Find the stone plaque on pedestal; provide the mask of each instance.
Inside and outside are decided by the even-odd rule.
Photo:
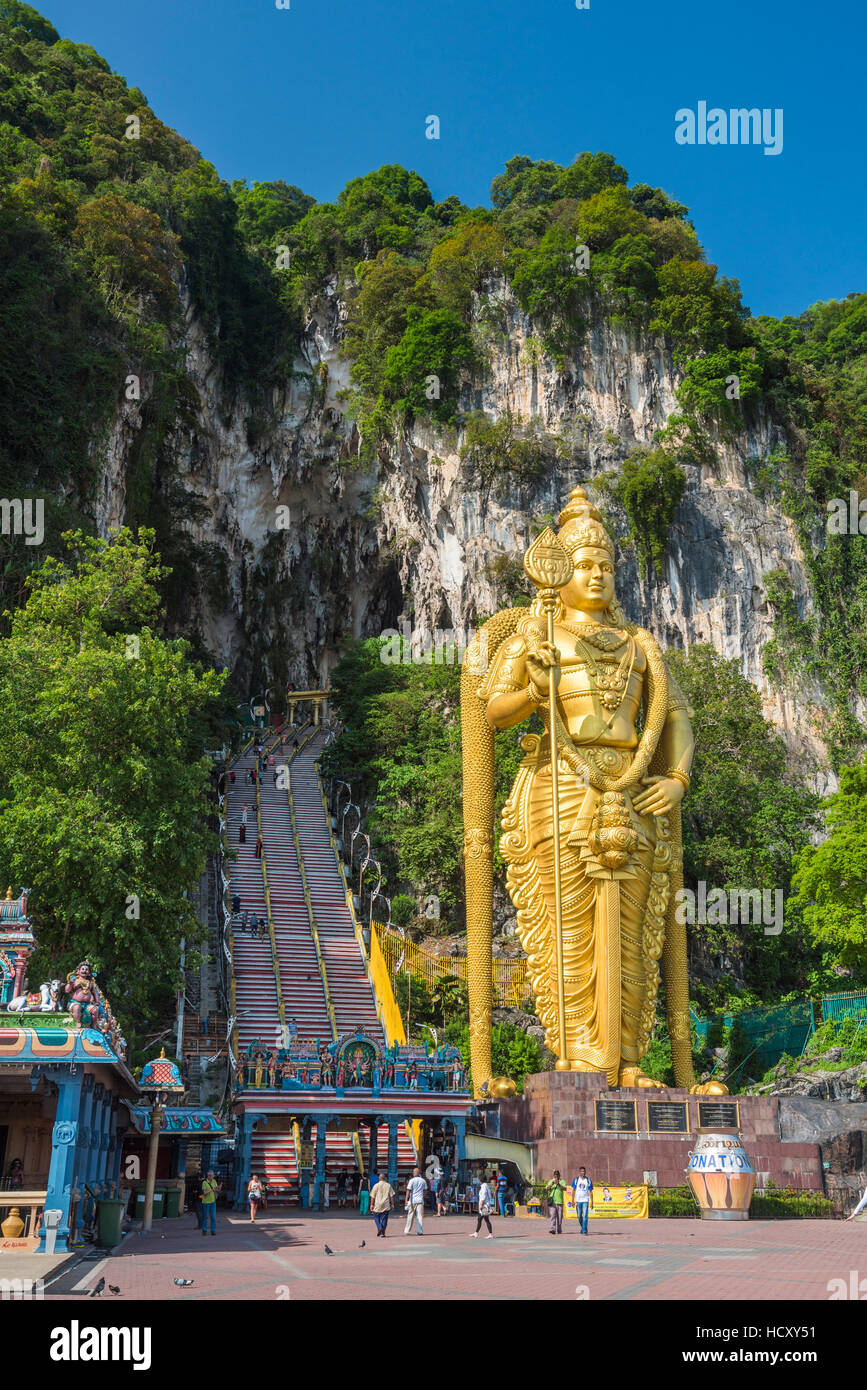
[[[573,1175],[583,1163],[597,1185],[646,1182],[645,1173],[655,1173],[659,1190],[682,1186],[699,1127],[736,1130],[756,1170],[775,1183],[819,1192],[823,1190],[821,1159],[818,1143],[781,1140],[778,1097],[706,1097],[675,1087],[649,1093],[644,1088],[611,1089],[605,1077],[590,1073],[545,1072],[526,1076],[523,1096],[497,1101],[497,1138],[532,1144],[539,1170]]]
[[[655,1132],[689,1133],[689,1129],[686,1102],[658,1101],[648,1101],[647,1105],[648,1121],[648,1131]]]
[[[628,1100],[617,1100],[597,1099],[595,1107],[595,1123],[597,1131],[618,1131],[635,1132],[637,1128],[636,1121],[636,1105],[634,1101]]]
[[[737,1101],[713,1101],[698,1101],[699,1126],[703,1128],[722,1128],[739,1129],[739,1110]]]

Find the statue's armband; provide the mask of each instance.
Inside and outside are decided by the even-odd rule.
[[[513,693],[526,687],[527,681],[525,662],[527,651],[527,642],[523,636],[515,635],[503,642],[496,653],[489,669],[478,689],[478,696],[487,702],[499,695]]]

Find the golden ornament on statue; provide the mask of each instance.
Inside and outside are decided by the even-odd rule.
[[[678,922],[674,909],[682,879],[680,802],[687,789],[694,748],[689,709],[651,633],[627,621],[615,596],[614,544],[583,488],[578,487],[560,516],[558,534],[546,527],[528,549],[523,566],[539,592],[533,607],[502,611],[488,621],[466,654],[461,687],[471,1064],[478,1095],[486,1080],[490,1096],[503,1078],[491,1079],[494,735],[540,713],[546,733],[523,737],[524,759],[503,811],[500,845],[539,1016],[558,1069],[598,1073],[612,1086],[657,1086],[639,1069],[653,1030],[662,961],[676,1085],[706,1092],[724,1092],[720,1082],[696,1085],[690,1047],[685,924]],[[480,684],[478,655],[486,648],[490,662]]]

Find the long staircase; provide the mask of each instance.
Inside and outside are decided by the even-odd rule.
[[[270,919],[271,931],[262,939],[234,931],[234,978],[239,1054],[254,1040],[270,1051],[280,1037],[282,1024],[293,1024],[299,1038],[325,1043],[361,1028],[376,1039],[385,1039],[332,842],[327,814],[315,765],[325,740],[321,731],[298,733],[299,750],[288,747],[281,753],[279,740],[266,740],[266,753],[274,753],[274,766],[266,768],[259,787],[257,820],[257,787],[245,784],[245,772],[255,766],[255,750],[249,749],[234,765],[236,779],[227,792],[229,839],[238,856],[230,865],[230,894],[239,893],[242,909]],[[272,1192],[289,1189],[297,1194],[299,1129],[265,1130],[261,1125],[252,1133],[250,1170],[264,1176]],[[332,1201],[340,1170],[369,1172],[369,1130],[341,1131],[326,1134],[326,1172]],[[417,1159],[411,1135],[403,1124],[398,1131],[398,1173],[403,1180]],[[378,1166],[385,1166],[388,1130],[384,1125],[377,1135]],[[248,802],[247,844],[237,843],[243,802]],[[288,760],[289,788],[273,775]],[[261,862],[254,854],[260,829],[264,847]]]

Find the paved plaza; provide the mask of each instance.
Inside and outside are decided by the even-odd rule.
[[[394,1212],[385,1241],[376,1239],[373,1219],[354,1212],[264,1214],[254,1226],[239,1213],[219,1211],[217,1237],[200,1235],[191,1216],[158,1222],[149,1236],[132,1235],[113,1256],[71,1267],[46,1288],[45,1298],[84,1302],[88,1290],[104,1275],[107,1301],[109,1283],[122,1291],[109,1301],[119,1305],[124,1298],[152,1300],[461,1300],[586,1299],[602,1301],[679,1299],[713,1303],[743,1300],[829,1300],[829,1281],[842,1279],[851,1291],[863,1279],[862,1299],[867,1293],[867,1224],[820,1220],[713,1223],[690,1219],[601,1221],[583,1238],[574,1222],[566,1222],[562,1236],[549,1236],[547,1219],[494,1219],[494,1240],[470,1238],[476,1222],[470,1217],[426,1217],[424,1234],[403,1236],[404,1213]],[[192,1279],[192,1286],[178,1288],[174,1277]]]

